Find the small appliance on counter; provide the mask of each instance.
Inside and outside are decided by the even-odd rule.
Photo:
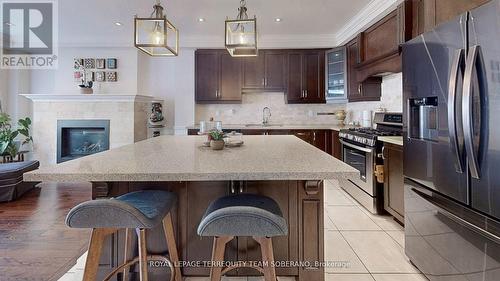
[[[375,170],[378,166],[383,165],[382,153],[383,147],[383,143],[377,139],[380,136],[402,136],[403,126],[403,117],[402,113],[398,113],[376,112],[374,117],[375,129],[371,127],[343,129],[339,132],[341,147],[342,158],[345,163],[359,170],[360,174],[360,178],[339,180],[340,187],[346,191],[368,210],[375,214],[384,213],[384,207],[383,200],[384,196],[383,189],[383,184],[378,182],[375,175]]]
[[[165,119],[163,115],[163,108],[162,101],[156,100],[151,102],[151,112],[148,119],[148,136],[151,137],[156,137],[161,135],[162,129],[164,129],[165,125]]]

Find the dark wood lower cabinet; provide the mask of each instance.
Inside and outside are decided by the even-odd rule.
[[[93,183],[93,198],[113,197],[130,192],[143,189],[159,189],[175,192],[178,196],[178,204],[172,211],[175,235],[181,262],[189,262],[182,269],[183,275],[187,277],[202,276],[209,276],[209,267],[195,266],[195,262],[211,261],[211,256],[213,239],[209,237],[198,237],[197,232],[197,227],[206,209],[211,202],[223,196],[239,192],[259,194],[273,198],[279,205],[288,224],[289,230],[288,236],[272,238],[275,262],[298,262],[305,261],[309,262],[310,266],[278,267],[276,271],[278,276],[295,276],[297,281],[324,280],[324,268],[317,265],[324,260],[323,193],[323,186],[322,181],[294,181],[248,181],[180,182],[121,182]],[[124,231],[119,231],[108,237],[102,253],[99,274],[101,279],[123,260]],[[251,239],[244,237],[239,237],[228,244],[225,257],[225,261],[261,261],[260,250],[257,243]],[[148,251],[156,254],[167,255],[167,248],[161,228],[149,230],[147,239]],[[150,267],[149,280],[165,280],[168,276],[168,269],[161,267],[156,268]],[[227,274],[233,276],[245,276],[260,275],[257,271],[245,269],[238,269]],[[138,280],[138,274],[131,273],[132,280]],[[120,280],[121,274],[113,280]]]
[[[404,222],[404,185],[403,162],[403,147],[396,145],[385,143],[383,151],[384,163],[384,209],[402,223]]]
[[[339,131],[333,130],[331,132],[331,155],[338,159],[342,159],[342,152],[340,140],[339,135]]]

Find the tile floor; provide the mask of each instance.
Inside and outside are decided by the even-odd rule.
[[[330,261],[343,262],[342,266],[325,268],[325,281],[422,281],[427,280],[416,268],[411,265],[404,253],[404,234],[403,227],[396,222],[389,216],[379,216],[371,214],[340,188],[337,181],[325,181],[325,260]],[[77,264],[58,281],[76,281],[82,280],[85,259],[85,255],[79,259]],[[262,281],[262,278],[224,278],[223,281]],[[208,278],[187,278],[186,281],[208,281]],[[294,280],[289,278],[277,278],[281,281]]]

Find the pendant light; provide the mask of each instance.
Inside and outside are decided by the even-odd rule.
[[[256,17],[250,20],[247,14],[246,2],[245,0],[241,0],[237,18],[233,20],[226,19],[225,24],[225,46],[229,53],[234,57],[241,57],[256,56],[258,55],[257,38],[257,24]]]
[[[135,47],[151,56],[178,56],[178,44],[179,36],[177,28],[167,19],[160,1],[158,0],[156,4],[153,7],[153,11],[149,18],[143,18],[135,17],[134,26]]]

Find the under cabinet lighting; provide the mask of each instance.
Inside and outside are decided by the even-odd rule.
[[[277,18],[276,17],[275,22],[280,22],[283,20],[281,18]]]
[[[122,23],[120,22],[115,22],[115,25],[118,26],[122,26]]]
[[[203,18],[198,18],[198,22],[203,22],[206,20]]]

